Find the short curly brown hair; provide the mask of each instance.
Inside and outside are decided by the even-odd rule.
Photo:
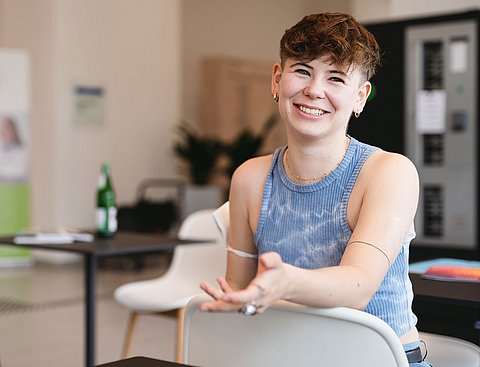
[[[380,48],[372,33],[359,23],[351,15],[340,13],[321,13],[306,16],[299,22],[292,27],[286,30],[280,42],[280,56],[283,67],[287,59],[310,61],[320,57],[326,57],[328,62],[344,67],[359,67],[365,80],[369,80],[374,74],[380,63]]]

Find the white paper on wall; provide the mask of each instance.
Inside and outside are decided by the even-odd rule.
[[[446,128],[446,94],[445,90],[422,90],[417,92],[416,98],[415,121],[416,131],[421,134],[439,134],[445,132]]]
[[[100,124],[104,122],[105,112],[105,88],[102,86],[98,86],[76,85],[74,88],[74,122],[79,123]]]
[[[466,39],[458,39],[456,40],[452,40],[449,47],[450,51],[450,68],[452,73],[456,74],[463,73],[467,72],[468,66],[468,43]]]

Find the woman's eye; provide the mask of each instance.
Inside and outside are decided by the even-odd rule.
[[[301,75],[310,76],[310,75],[309,71],[308,71],[304,69],[299,69],[295,70],[295,72],[301,74]]]
[[[344,83],[344,80],[342,78],[336,77],[332,77],[329,79],[335,82]]]

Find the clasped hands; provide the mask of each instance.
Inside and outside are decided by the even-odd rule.
[[[200,287],[214,299],[212,301],[203,303],[199,308],[203,311],[217,311],[226,312],[237,311],[247,315],[251,315],[262,312],[278,300],[284,298],[287,288],[285,269],[284,265],[279,254],[272,252],[259,256],[257,274],[244,289],[236,290],[230,285],[224,277],[217,278],[217,282],[220,287],[220,289],[207,282],[201,282]]]

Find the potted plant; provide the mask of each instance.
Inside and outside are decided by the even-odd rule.
[[[237,137],[233,139],[230,143],[224,145],[224,151],[229,160],[229,163],[225,169],[225,172],[230,179],[237,167],[247,160],[259,154],[263,144],[269,133],[278,120],[278,115],[274,113],[269,116],[259,134],[254,134],[248,127],[242,130]]]
[[[178,127],[178,131],[180,139],[174,145],[174,151],[178,158],[185,163],[187,170],[189,184],[185,186],[180,205],[181,214],[184,219],[189,214],[200,209],[213,208],[221,204],[222,196],[221,188],[211,183],[215,174],[218,170],[218,163],[223,151],[223,144],[216,138],[209,136],[202,136],[190,125],[184,122]]]
[[[218,140],[212,137],[203,137],[190,125],[184,122],[178,129],[181,140],[176,142],[174,146],[174,150],[177,156],[187,164],[188,170],[188,174],[190,182],[195,185],[205,185],[210,182],[214,173],[215,173],[217,164],[223,149],[223,144]]]

